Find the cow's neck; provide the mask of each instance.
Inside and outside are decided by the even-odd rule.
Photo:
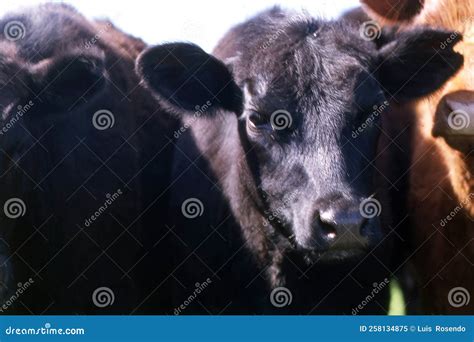
[[[270,228],[267,221],[257,208],[258,192],[251,180],[252,176],[245,157],[245,153],[239,137],[236,117],[228,116],[221,116],[220,120],[213,119],[213,121],[199,120],[190,124],[198,147],[208,161],[228,201],[234,216],[241,228],[243,237],[249,249],[261,266],[266,268],[270,287],[282,286],[285,281],[279,266],[283,260],[283,254],[272,241],[268,232]]]

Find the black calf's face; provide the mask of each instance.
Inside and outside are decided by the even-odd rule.
[[[357,48],[347,44],[332,44],[333,37],[332,27],[321,27],[316,34],[307,38],[293,54],[276,54],[263,69],[245,66],[244,70],[256,70],[251,74],[242,75],[247,78],[243,85],[245,104],[240,122],[245,128],[245,135],[255,160],[253,169],[266,205],[266,215],[272,224],[280,224],[290,228],[299,246],[308,249],[324,250],[330,246],[339,249],[361,249],[380,237],[378,218],[368,219],[361,214],[359,208],[361,201],[374,194],[372,178],[373,169],[369,164],[375,155],[380,126],[378,122],[381,116],[375,116],[365,128],[365,132],[354,140],[353,132],[374,112],[374,108],[383,107],[386,100],[380,84],[370,74],[371,67],[376,64],[375,56],[361,53]],[[332,45],[330,49],[323,48],[328,43]]]
[[[427,94],[437,89],[454,71],[442,58],[458,69],[462,63],[462,58],[451,50],[442,50],[442,56],[437,57],[432,49],[449,33],[430,30],[387,36],[381,47],[360,38],[357,30],[342,23],[325,23],[308,18],[297,21],[263,15],[254,19],[254,24],[235,28],[230,42],[225,40],[223,51],[217,50],[217,54],[226,65],[195,46],[187,44],[167,44],[153,48],[143,54],[138,62],[138,72],[163,104],[175,112],[185,115],[192,113],[193,108],[210,100],[214,103],[207,114],[219,122],[219,115],[237,115],[235,129],[239,131],[240,141],[251,172],[253,185],[258,190],[262,204],[259,209],[272,225],[292,234],[299,248],[340,256],[349,255],[375,244],[382,236],[380,223],[371,211],[360,210],[366,203],[379,205],[372,197],[375,193],[373,160],[375,156],[380,128],[380,115],[393,99],[400,101]],[[273,31],[271,42],[266,36]],[[235,47],[230,53],[228,45]],[[417,70],[416,79],[411,78]]]

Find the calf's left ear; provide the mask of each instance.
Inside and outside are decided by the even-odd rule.
[[[240,114],[243,104],[241,90],[234,81],[232,74],[225,64],[196,45],[187,43],[169,43],[150,48],[141,54],[137,60],[136,69],[139,76],[162,104],[173,112],[180,115],[193,113],[197,107],[210,102],[206,115],[210,115],[220,110],[224,110]]]
[[[398,101],[407,101],[425,96],[436,91],[463,66],[463,56],[453,50],[455,45],[462,40],[462,36],[456,32],[437,30],[423,28],[404,32],[385,31],[382,37],[384,45],[380,47],[379,53],[381,58],[381,64],[378,70],[380,82],[387,92],[387,96]]]

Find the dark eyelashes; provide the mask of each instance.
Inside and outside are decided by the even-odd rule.
[[[249,119],[253,122],[259,124],[264,124],[269,122],[270,118],[271,117],[259,111],[253,110],[251,110],[249,114]]]

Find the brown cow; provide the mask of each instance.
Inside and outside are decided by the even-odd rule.
[[[411,119],[404,115],[406,127],[412,125],[414,129],[409,180],[409,210],[412,225],[413,257],[419,276],[424,313],[472,314],[474,310],[474,300],[469,300],[474,288],[474,183],[472,176],[474,169],[473,148],[474,108],[474,3],[470,0],[437,0],[415,1],[386,0],[382,1],[363,0],[368,13],[383,25],[398,23],[402,29],[415,26],[432,26],[458,32],[445,41],[440,42],[438,51],[432,51],[435,54],[456,42],[463,36],[464,40],[456,45],[455,50],[463,54],[465,61],[463,69],[438,93],[412,107],[417,114]]]

